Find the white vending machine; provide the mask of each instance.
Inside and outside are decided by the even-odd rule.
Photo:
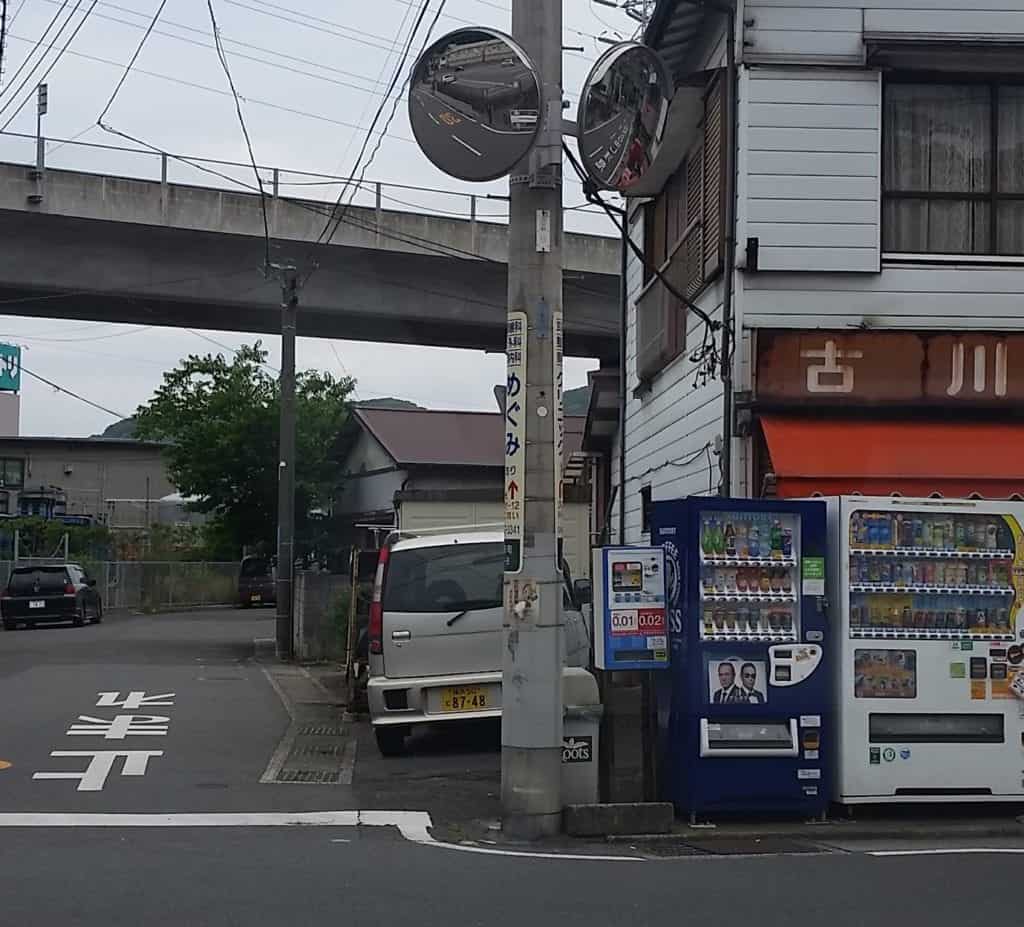
[[[838,729],[835,800],[844,803],[1024,800],[1024,504],[1011,502],[850,496],[828,500],[833,576],[833,643],[836,662]]]

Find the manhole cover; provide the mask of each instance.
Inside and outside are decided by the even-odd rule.
[[[823,853],[822,848],[814,844],[782,838],[740,839],[730,839],[722,838],[705,840],[687,840],[686,844],[691,848],[710,855],[744,855],[755,854],[760,855],[806,853]]]
[[[307,725],[299,728],[298,735],[331,736],[342,736],[344,732],[344,727],[328,725]]]
[[[312,756],[335,757],[340,756],[343,749],[341,745],[318,744],[298,746],[292,751],[293,755],[300,756]]]
[[[311,770],[307,769],[286,769],[279,772],[276,778],[278,782],[292,783],[337,784],[340,780],[340,771]]]

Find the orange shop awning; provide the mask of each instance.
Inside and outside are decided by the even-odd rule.
[[[899,421],[823,420],[763,414],[761,422],[777,484],[776,493],[782,497],[849,494],[882,495],[897,493],[907,496],[926,497],[936,493],[955,499],[974,495],[998,500],[1024,494],[1024,423],[956,423]]]

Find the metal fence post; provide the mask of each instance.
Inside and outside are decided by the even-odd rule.
[[[376,234],[376,243],[379,248],[382,236],[382,185],[379,181],[375,183],[375,212]]]

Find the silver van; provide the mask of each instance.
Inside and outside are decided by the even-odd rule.
[[[369,654],[368,705],[379,749],[385,757],[402,753],[412,725],[452,720],[501,717],[501,695],[504,541],[501,531],[472,529],[414,536],[393,535],[380,551],[368,626]],[[563,594],[566,652],[563,663],[569,666],[586,666],[589,658],[589,636],[584,617],[576,606],[567,574]]]

